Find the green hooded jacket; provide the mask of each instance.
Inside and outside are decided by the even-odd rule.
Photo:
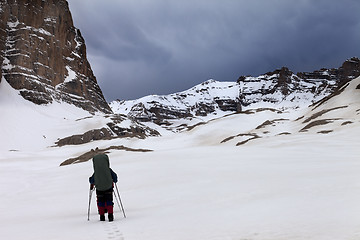
[[[89,179],[89,180],[91,184],[95,184],[96,189],[100,191],[105,191],[111,189],[113,186],[113,182],[117,183],[117,177],[116,173],[112,171],[112,170],[109,166],[109,159],[107,155],[105,154],[98,154],[93,157],[93,163],[94,173]]]

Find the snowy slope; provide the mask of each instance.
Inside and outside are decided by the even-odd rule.
[[[81,135],[89,131],[100,129],[105,129],[111,133],[114,138],[119,137],[110,129],[109,125],[112,124],[112,129],[121,128],[125,133],[133,129],[137,130],[142,129],[146,135],[148,129],[122,116],[113,115],[112,116],[99,112],[92,114],[71,104],[55,102],[47,105],[37,105],[23,99],[19,93],[20,91],[13,89],[4,78],[0,83],[0,105],[3,117],[0,120],[1,134],[0,138],[1,144],[1,150],[8,151],[39,151],[53,147],[58,140],[77,135]]]
[[[54,144],[57,138],[74,132],[75,128],[69,128],[69,121],[71,125],[76,124],[76,119],[82,118],[90,116],[90,113],[74,106],[64,103],[62,104],[54,103],[47,106],[42,106],[36,105],[22,98],[18,91],[13,89],[4,78],[0,83],[0,103],[2,115],[7,117],[0,118],[0,125],[2,130],[1,143],[1,149],[6,150],[41,150]],[[86,128],[86,125],[78,125],[79,128]]]
[[[66,119],[58,119],[59,114],[70,120],[86,117],[84,112],[63,106],[53,110],[35,107],[16,100],[19,96],[16,91],[9,91],[6,81],[2,81],[0,87],[0,104],[7,117],[0,120],[3,131],[11,141],[10,135],[17,134],[17,142],[8,143],[2,138],[0,152],[0,187],[1,191],[0,210],[3,216],[0,220],[0,232],[2,237],[8,239],[204,239],[289,240],[293,239],[330,240],[344,239],[353,240],[360,238],[360,166],[359,162],[360,148],[358,137],[360,130],[359,77],[344,88],[341,93],[311,108],[285,112],[276,112],[269,110],[252,110],[245,114],[234,114],[220,118],[179,133],[144,139],[116,139],[88,143],[83,145],[51,148],[47,144],[62,131],[65,136],[70,132],[78,132],[80,128],[92,128],[104,118],[90,118],[86,121],[73,121],[66,125]],[[127,216],[124,220],[116,205],[115,219],[113,223],[99,222],[94,199],[92,203],[90,221],[87,221],[88,190],[88,178],[92,173],[92,162],[59,167],[60,163],[69,157],[73,157],[96,147],[104,147],[111,145],[124,145],[136,148],[151,148],[153,153],[114,151],[109,152],[112,169],[118,173],[119,179],[118,185]],[[6,127],[23,130],[22,124],[33,123],[34,128],[24,137],[16,131],[7,131]],[[237,147],[242,133],[255,133],[261,136]],[[337,119],[328,124],[316,125],[304,131],[300,131],[311,122],[326,119]],[[290,119],[276,121],[267,125],[263,122],[278,119]],[[41,139],[40,131],[47,134],[46,140]],[[232,136],[237,136],[221,144],[221,141]],[[8,151],[14,147],[19,151]],[[24,143],[27,148],[19,148]],[[285,131],[290,134],[277,134]],[[29,147],[28,140],[33,140]]]
[[[236,82],[221,82],[211,79],[190,89],[174,94],[160,96],[156,95],[147,96],[136,100],[122,101],[114,101],[110,103],[110,106],[115,113],[127,115],[131,119],[140,121],[147,125],[153,123],[158,125],[167,130],[174,131],[183,131],[186,127],[199,123],[203,123],[233,113],[243,112],[249,109],[260,108],[270,108],[282,110],[303,108],[308,106],[313,103],[318,101],[332,93],[337,85],[339,80],[335,75],[330,77],[328,72],[324,70],[317,76],[312,78],[308,77],[301,78],[290,71],[286,67],[282,69],[256,77],[242,77]]]
[[[297,110],[277,111],[265,108],[251,109],[244,113],[230,115],[210,121],[191,130],[188,134],[198,136],[204,141],[213,145],[223,144],[228,145],[236,145],[247,144],[251,141],[258,141],[262,139],[265,141],[273,141],[272,137],[287,139],[292,135],[301,136],[308,132],[309,138],[313,135],[323,135],[328,136],[334,133],[338,133],[346,129],[354,127],[359,127],[360,121],[360,78],[358,77],[347,84],[341,89],[339,94],[334,94],[327,98],[310,107]],[[212,128],[212,132],[207,130]]]

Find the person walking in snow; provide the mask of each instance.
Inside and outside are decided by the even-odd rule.
[[[117,174],[110,168],[109,159],[108,155],[104,154],[105,153],[100,153],[95,155],[92,160],[93,162],[94,174],[89,178],[90,186],[91,191],[95,186],[96,190],[97,202],[98,212],[100,215],[100,221],[105,221],[105,213],[108,212],[108,221],[114,221],[113,208],[113,189],[114,185],[117,181]]]

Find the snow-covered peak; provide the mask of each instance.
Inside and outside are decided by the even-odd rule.
[[[223,82],[210,79],[187,90],[169,95],[153,95],[144,97],[136,100],[124,101],[115,101],[110,103],[113,112],[127,115],[132,119],[144,122],[154,122],[161,125],[165,125],[169,129],[169,125],[180,126],[187,122],[192,121],[193,123],[206,121],[232,113],[238,113],[253,108],[271,108],[284,110],[290,108],[294,109],[299,108],[306,107],[330,94],[338,82],[332,79],[321,78],[313,79],[305,79],[298,76],[293,73],[286,68],[282,69],[256,77],[242,77],[236,82]],[[178,124],[174,124],[177,120]]]
[[[201,122],[205,119],[209,119],[209,116],[222,116],[228,111],[240,111],[238,98],[239,94],[239,85],[235,82],[221,82],[211,79],[182,92],[166,95],[151,95],[136,100],[126,101],[116,101],[109,103],[114,113],[129,115],[130,118],[146,122],[155,122],[161,124],[169,120],[189,120],[196,119]]]

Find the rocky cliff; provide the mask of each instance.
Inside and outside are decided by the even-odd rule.
[[[26,99],[37,104],[48,104],[54,101],[71,103],[90,112],[100,111],[106,113],[112,113],[98,85],[86,56],[86,46],[79,30],[73,26],[72,18],[67,1],[63,0],[0,0],[0,60],[1,66],[0,79],[6,81]]]

